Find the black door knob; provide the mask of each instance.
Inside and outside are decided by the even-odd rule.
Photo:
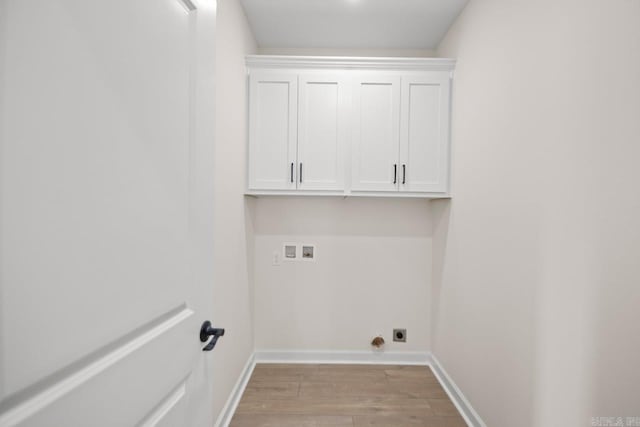
[[[203,351],[211,351],[215,346],[219,337],[223,336],[225,333],[225,329],[221,328],[213,328],[210,321],[205,321],[202,325],[200,331],[200,342],[206,342],[210,336],[214,336],[211,340],[203,349]]]

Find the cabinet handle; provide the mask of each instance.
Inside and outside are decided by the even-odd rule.
[[[404,185],[406,182],[406,165],[404,164],[402,165],[403,171],[403,175],[402,184]]]
[[[300,164],[299,181],[301,184],[303,181],[303,175],[302,171],[303,169],[303,165],[301,162]]]
[[[396,184],[397,182],[397,164],[394,164],[394,177],[393,184]]]
[[[290,169],[290,182],[293,183],[294,181],[294,164],[292,161]]]

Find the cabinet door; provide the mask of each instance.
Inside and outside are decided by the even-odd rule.
[[[356,77],[354,83],[353,116],[352,191],[398,191],[399,154],[400,91],[400,78],[395,76],[379,75],[373,73]]]
[[[293,73],[269,73],[255,72],[250,75],[250,103],[249,143],[249,181],[248,185],[250,190],[287,190],[296,188],[296,173],[295,169],[297,136],[297,75]]]
[[[348,146],[348,104],[349,100],[348,81],[342,74],[325,73],[321,75],[301,74],[299,78],[299,91],[298,130],[299,134],[298,145],[298,188],[305,190],[344,190],[345,160],[345,151]]]
[[[445,194],[448,190],[449,168],[449,130],[450,72],[428,72],[417,76],[403,76],[402,81],[401,155],[400,191],[415,192],[440,192]]]

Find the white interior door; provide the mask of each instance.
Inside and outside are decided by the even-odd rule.
[[[359,76],[354,83],[353,116],[352,173],[352,191],[398,191],[399,153],[400,97],[400,77],[374,74],[364,76]]]
[[[296,188],[297,173],[296,162],[297,127],[297,75],[293,73],[281,72],[252,72],[250,79],[249,169],[249,189],[260,190],[288,190]]]
[[[326,73],[321,75],[303,74],[299,75],[298,148],[297,154],[298,162],[298,188],[305,190],[344,190],[345,160],[345,151],[349,144],[348,136],[350,86],[343,73]]]
[[[142,0],[87,1],[83,0],[4,0],[0,2],[0,395],[0,426],[203,426],[212,424],[210,369],[198,335],[201,323],[212,315],[211,267],[212,231],[213,73],[215,10],[214,1]]]
[[[429,72],[414,76],[402,76],[402,111],[400,155],[401,165],[400,190],[412,192],[441,192],[445,194],[448,190],[450,83],[450,72]]]

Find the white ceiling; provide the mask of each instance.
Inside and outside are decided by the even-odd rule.
[[[259,46],[265,48],[310,48],[435,49],[468,0],[241,0]]]

